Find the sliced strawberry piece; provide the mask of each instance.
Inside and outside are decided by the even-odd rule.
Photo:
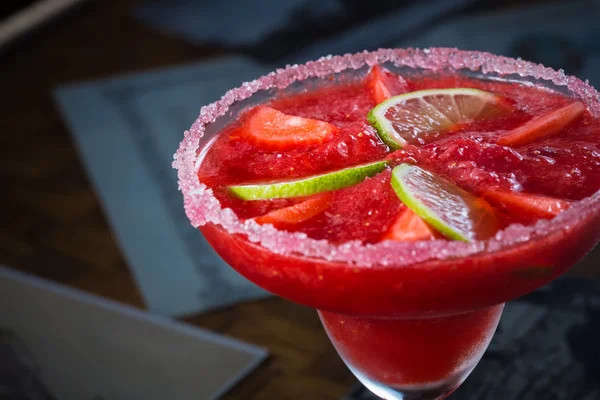
[[[383,81],[384,78],[382,68],[378,65],[372,66],[372,68],[367,78],[367,83],[372,97],[376,104],[378,104],[384,101],[388,98],[392,96],[391,93]]]
[[[533,119],[526,123],[504,134],[496,143],[507,146],[517,146],[530,143],[540,138],[554,135],[560,132],[572,122],[582,115],[585,110],[585,105],[580,102],[575,102]]]
[[[255,218],[254,220],[260,224],[271,224],[278,228],[286,228],[307,220],[321,213],[328,207],[331,196],[331,192],[324,192],[326,193],[321,193],[294,205],[275,210],[264,215]]]
[[[382,240],[409,241],[432,240],[438,237],[436,231],[432,228],[410,209],[408,208],[401,212],[394,223],[383,237]]]
[[[375,104],[378,104],[395,95],[408,91],[408,83],[403,78],[392,73],[378,65],[373,66],[366,79],[367,85]]]
[[[506,213],[523,217],[527,215],[533,218],[551,218],[569,207],[571,203],[568,201],[545,196],[510,192],[497,189],[484,191],[484,198],[490,203],[496,206]]]
[[[339,131],[337,127],[326,122],[297,116],[289,115],[267,106],[258,106],[251,111],[249,116],[245,123],[236,133],[240,136],[256,143],[257,145],[271,149],[279,149],[283,150],[298,147],[304,145],[317,144],[329,139]]]

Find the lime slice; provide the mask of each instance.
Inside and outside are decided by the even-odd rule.
[[[448,238],[463,241],[481,240],[489,237],[497,231],[497,221],[494,211],[485,201],[470,194],[451,182],[435,175],[419,167],[408,164],[401,164],[393,169],[391,183],[394,190],[403,203],[426,222]]]
[[[436,89],[415,91],[392,97],[373,108],[368,115],[368,119],[371,125],[377,130],[380,137],[390,148],[397,149],[402,147],[407,143],[425,143],[425,139],[432,134],[448,131],[458,124],[472,120],[488,118],[508,112],[508,107],[500,96],[477,89],[467,88],[451,88],[449,89]]]
[[[322,192],[335,190],[350,186],[359,183],[367,177],[372,176],[382,171],[386,165],[386,160],[349,167],[344,169],[327,173],[289,181],[282,181],[259,184],[253,184],[229,186],[229,190],[238,197],[244,200],[258,200],[307,196]]]

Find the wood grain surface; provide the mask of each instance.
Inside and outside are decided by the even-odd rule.
[[[131,9],[138,1],[91,2],[1,57],[0,68],[2,146],[0,150],[0,180],[2,184],[0,202],[0,262],[18,269],[130,305],[143,307],[142,299],[107,223],[97,198],[78,158],[66,127],[51,99],[51,90],[59,84],[199,60],[224,54],[217,49],[197,46],[158,33],[131,18]],[[277,399],[281,400],[320,399],[339,399],[355,381],[333,349],[321,327],[315,311],[278,299],[268,299],[187,318],[186,322],[266,347],[273,356],[227,395],[225,399]],[[578,268],[577,272],[590,276],[600,276],[594,265]]]
[[[3,56],[0,65],[0,85],[4,93],[1,103],[2,145],[0,149],[0,180],[2,184],[0,203],[0,263],[99,295],[142,308],[142,300],[76,152],[68,132],[51,98],[51,90],[59,84],[216,57],[222,54],[218,49],[198,47],[156,32],[131,18],[131,8],[140,1],[93,2],[22,43]],[[337,399],[348,391],[354,380],[330,344],[314,310],[273,298],[186,318],[186,322],[269,348],[272,357],[223,398],[228,399]]]

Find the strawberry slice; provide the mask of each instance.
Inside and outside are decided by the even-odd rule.
[[[438,237],[435,230],[434,230],[409,208],[406,208],[397,218],[386,234],[383,236],[382,240],[409,241],[432,240]]]
[[[534,218],[551,218],[569,207],[571,203],[568,201],[545,196],[511,192],[497,189],[491,189],[484,192],[483,196],[489,202],[509,214],[525,217],[524,213]]]
[[[282,150],[295,148],[300,146],[320,143],[329,139],[339,131],[337,127],[326,122],[297,116],[289,115],[267,106],[258,106],[251,111],[249,116],[244,125],[236,133],[260,146],[271,149],[278,149]]]
[[[369,89],[371,96],[376,104],[379,104],[394,95],[406,92],[408,91],[408,83],[401,77],[394,74],[378,65],[374,65],[370,71],[366,79],[366,84]]]
[[[324,192],[309,198],[297,204],[272,211],[264,215],[254,218],[255,221],[260,224],[271,224],[279,229],[286,228],[307,220],[321,213],[328,207],[331,196],[331,192]]]
[[[533,119],[521,126],[512,130],[500,137],[497,143],[501,145],[510,146],[517,146],[530,143],[540,138],[547,137],[557,134],[583,114],[585,110],[585,105],[580,102],[575,102]]]

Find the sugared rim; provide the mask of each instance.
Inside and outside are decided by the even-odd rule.
[[[229,234],[241,234],[272,252],[280,254],[302,256],[363,266],[407,266],[427,261],[458,258],[494,252],[531,241],[536,241],[560,231],[567,231],[579,222],[600,211],[600,191],[587,198],[577,202],[552,220],[540,220],[533,226],[512,225],[488,240],[471,242],[448,241],[398,242],[387,241],[374,244],[364,244],[356,240],[337,245],[324,240],[315,240],[302,233],[294,233],[278,230],[269,225],[262,226],[251,220],[241,221],[230,208],[222,208],[212,191],[198,181],[197,175],[200,141],[204,134],[206,126],[227,112],[232,104],[248,98],[258,91],[273,88],[284,88],[294,82],[313,77],[322,77],[348,70],[388,62],[396,65],[429,70],[462,69],[501,75],[516,75],[549,81],[558,86],[563,86],[586,103],[593,116],[600,117],[600,94],[586,82],[538,64],[495,55],[488,53],[445,48],[410,49],[381,49],[377,51],[326,57],[300,65],[288,66],[229,91],[219,100],[201,108],[199,116],[183,139],[174,157],[173,167],[178,170],[179,188],[183,194],[185,211],[193,226],[198,227],[208,223],[222,226]]]

